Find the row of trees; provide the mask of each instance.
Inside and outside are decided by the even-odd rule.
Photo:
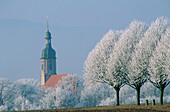
[[[145,23],[138,21],[133,21],[126,30],[122,31],[116,31],[110,30],[89,54],[87,59],[84,65],[84,77],[82,78],[75,74],[64,77],[63,80],[58,83],[57,88],[52,89],[48,88],[41,91],[40,83],[36,80],[32,79],[21,79],[12,83],[9,80],[1,78],[0,81],[0,111],[3,110],[21,110],[42,109],[62,107],[79,107],[111,105],[128,104],[134,103],[135,99],[137,99],[137,104],[143,103],[147,99],[151,100],[154,99],[158,102],[159,94],[160,96],[160,103],[163,104],[163,94],[165,98],[164,102],[170,102],[170,86],[167,85],[170,83],[170,39],[170,35],[169,20],[164,18],[159,18],[148,27]],[[73,95],[72,89],[75,87],[72,83],[73,79],[77,82],[76,91]],[[135,89],[136,91],[136,97],[135,94]]]
[[[62,80],[57,86],[59,88],[50,89],[50,88],[43,90],[39,89],[41,88],[40,84],[37,80],[31,79],[21,79],[12,83],[6,79],[0,79],[0,111],[6,110],[7,111],[22,110],[43,109],[49,109],[61,107],[83,107],[96,106],[115,105],[116,103],[116,94],[112,87],[107,85],[108,84],[96,83],[95,85],[91,83],[92,84],[84,84],[84,82],[82,78],[77,75],[71,75],[73,76],[68,76],[63,78],[63,82]],[[157,103],[159,100],[159,92],[151,83],[147,82],[142,86],[141,91],[141,102],[144,103],[146,99],[150,100],[155,99]],[[135,102],[135,90],[130,87],[126,85],[121,88],[120,93],[120,104],[134,104]],[[165,100],[164,102],[170,102],[170,86],[168,86],[165,90],[164,96]],[[72,94],[72,88],[74,87],[72,84],[72,80],[73,78],[77,80],[77,89],[76,94]]]
[[[9,80],[5,79],[1,78],[3,79],[0,79],[0,110],[16,110],[29,109],[33,108],[38,107],[39,103],[36,101],[40,101],[38,100],[41,99],[42,95],[43,95],[41,90],[40,89],[40,85],[38,81],[31,79],[21,79],[13,83],[12,84]]]
[[[56,88],[47,88],[43,90],[41,88],[40,84],[37,80],[31,79],[21,79],[12,83],[8,80],[3,78],[0,79],[0,111],[4,110],[8,111],[21,110],[42,109],[54,108],[61,107],[74,107],[79,102],[80,98],[80,94],[83,88],[83,82],[82,78],[77,76],[78,75],[72,75],[63,78],[63,81],[60,81]],[[74,86],[72,83],[73,80],[71,79],[76,79],[77,83],[76,95],[72,93],[72,89]]]
[[[162,17],[159,18],[148,27],[144,22],[137,21],[133,21],[126,30],[122,31],[116,31],[110,30],[89,54],[87,59],[84,65],[85,80],[87,83],[90,81],[94,83],[99,82],[107,84],[111,86],[115,89],[117,96],[117,105],[119,105],[119,91],[124,85],[128,85],[136,90],[137,97],[137,104],[140,105],[140,91],[145,82],[150,81],[154,86],[160,90],[160,104],[163,105],[163,93],[165,88],[170,82],[170,26],[170,20]]]

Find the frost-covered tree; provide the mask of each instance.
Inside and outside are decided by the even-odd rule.
[[[35,109],[39,109],[39,105],[40,105],[39,101],[41,98],[41,97],[43,94],[40,88],[40,85],[38,81],[33,79],[22,79],[18,80],[13,83],[12,83],[6,79],[2,79],[4,78],[0,79],[0,95],[2,103],[0,107],[1,110],[13,111],[14,110],[24,110]]]
[[[129,63],[132,57],[132,55],[134,52],[135,47],[136,45],[144,35],[145,32],[147,27],[146,27],[145,23],[137,21],[133,21],[129,26],[129,28],[125,30],[121,36],[120,40],[117,42],[114,48],[114,51],[110,54],[110,58],[108,62],[109,62],[107,66],[107,75],[101,78],[103,80],[114,88],[116,92],[117,96],[117,104],[115,105],[119,105],[119,92],[121,87],[126,83],[126,79],[128,74],[128,69]]]
[[[148,99],[150,101],[154,99],[155,99],[155,102],[158,103],[159,103],[160,100],[160,96],[159,91],[160,93],[159,89],[155,87],[152,83],[148,81],[149,82],[147,82],[142,86],[141,91],[141,101],[140,99],[141,103],[145,103],[145,100]],[[168,85],[164,90],[164,102],[170,102],[170,85]]]
[[[110,53],[114,51],[113,50],[115,43],[119,40],[120,34],[121,36],[122,31],[116,31],[110,30],[102,39],[89,54],[86,61],[85,60],[84,67],[84,73],[85,83],[87,80],[87,82],[91,81],[102,82],[104,81],[100,80],[99,76],[101,75],[105,75],[106,74],[106,70],[109,57],[110,57]]]
[[[0,107],[0,111],[8,111],[8,109],[7,105],[1,105]]]
[[[20,79],[16,81],[12,84],[9,93],[10,91],[10,99],[7,100],[11,100],[10,101],[7,106],[8,106],[8,110],[21,110],[38,109],[39,107],[39,100],[40,100],[42,95],[43,95],[41,91],[39,82],[37,80],[31,79]],[[28,106],[29,105],[31,106]]]
[[[55,103],[56,89],[50,88],[46,88],[44,91],[44,95],[41,99],[40,101],[41,105],[41,109],[50,109],[51,107],[51,109],[56,107]]]
[[[40,85],[40,84],[37,80],[31,79],[20,79],[16,81],[15,81],[13,85],[13,89],[12,87],[14,95],[13,96],[15,99],[19,97],[26,100],[23,100],[31,103],[29,104],[33,104],[37,106],[38,108],[39,106],[39,101],[41,98],[43,94],[43,93],[40,88],[41,88]],[[22,105],[21,103],[20,105]],[[28,107],[27,109],[29,109]]]
[[[134,104],[134,99],[136,99],[134,89],[133,90],[130,86],[126,85],[122,87],[120,91],[120,104]],[[109,96],[106,98],[102,99],[102,101],[98,104],[101,106],[107,105],[111,105],[116,104],[116,94],[113,96]]]
[[[106,84],[101,83],[97,83],[93,84],[94,83],[87,83],[89,84],[85,84],[84,89],[81,94],[81,96],[80,103],[77,105],[75,106],[80,107],[88,107],[97,106],[101,104],[99,103],[103,100],[106,100],[106,98],[111,97],[113,99],[114,92],[111,86],[110,86]],[[107,104],[102,104],[105,105]]]
[[[166,33],[161,39],[158,43],[158,44],[154,52],[153,51],[153,55],[150,59],[149,68],[150,77],[151,75],[150,81],[154,86],[160,90],[160,104],[163,105],[163,95],[165,87],[170,83],[170,79],[168,79],[168,77],[170,74],[170,29],[169,27],[166,31]]]
[[[114,31],[110,30],[102,39],[96,46],[89,54],[86,61],[85,60],[84,67],[84,75],[85,83],[88,83],[92,82],[93,83],[97,82],[104,83],[111,85],[111,83],[108,79],[107,69],[110,56],[111,53],[114,52],[114,48],[115,44],[119,39],[121,34],[122,34],[122,31]]]
[[[9,100],[12,100],[10,99],[11,95],[11,91],[10,91],[12,83],[11,85],[10,81],[4,78],[1,78],[0,81],[0,106],[3,107],[7,107],[7,104],[9,104]]]
[[[82,78],[75,74],[71,75],[69,75],[62,78],[62,82],[61,80],[57,85],[56,84],[57,88],[49,89],[51,88],[45,89],[45,93],[44,96],[41,101],[41,108],[47,109],[48,108],[66,107],[75,107],[75,105],[77,105],[80,101],[81,92],[83,88],[83,82]]]
[[[167,19],[165,19],[161,17],[162,18],[158,18],[155,22],[153,22],[144,35],[144,36],[136,46],[134,53],[132,55],[132,59],[129,64],[128,69],[129,74],[128,72],[127,84],[129,85],[136,90],[137,96],[137,104],[140,105],[140,90],[143,85],[147,80],[149,76],[148,72],[148,68],[149,60],[152,55],[152,53],[157,45],[158,42],[161,38],[165,31],[167,27],[168,23]]]
[[[159,101],[159,90],[154,86],[153,85],[153,84],[148,81],[148,82],[145,83],[141,88],[141,103],[145,103],[145,100],[148,99],[150,103],[153,99],[154,99],[157,104]],[[135,89],[134,89],[127,85],[126,85],[122,87],[120,91],[120,104],[134,104],[136,101]],[[98,105],[101,106],[107,105],[111,105],[116,104],[115,102],[116,98],[111,95],[107,97],[106,97],[101,100],[98,101],[100,101]],[[170,85],[169,85],[165,88],[164,97],[164,102],[170,102],[170,94],[169,89],[170,91]],[[93,96],[91,99],[94,98]],[[93,94],[92,92],[91,94]]]
[[[36,106],[38,105],[35,105],[33,102],[33,104],[27,99],[21,96],[17,97],[14,101],[14,105],[13,110],[28,110],[35,109],[39,109],[41,108]]]
[[[73,75],[69,75],[65,77],[63,77],[62,81],[58,83],[60,84],[57,85],[57,92],[56,101],[58,101],[58,106],[61,107],[74,107],[80,102],[81,92],[83,89],[83,81],[82,77],[78,76],[80,75],[74,74]]]

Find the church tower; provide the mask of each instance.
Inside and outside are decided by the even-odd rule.
[[[48,23],[48,19],[47,21],[47,31],[45,35],[46,44],[44,49],[43,50],[41,56],[42,54],[41,59],[41,87],[43,86],[50,77],[52,75],[56,75],[56,53],[54,49],[52,48],[51,43],[51,33],[49,32]]]

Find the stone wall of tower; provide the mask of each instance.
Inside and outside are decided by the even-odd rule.
[[[55,75],[56,73],[56,59],[41,59],[41,86],[43,86],[50,77],[51,75]]]

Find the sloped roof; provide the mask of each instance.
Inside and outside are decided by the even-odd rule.
[[[45,35],[45,39],[51,39],[51,34],[48,29]]]
[[[51,75],[51,76],[43,86],[44,87],[56,88],[56,83],[57,85],[59,81],[62,81],[62,77],[69,75],[72,75],[70,74],[61,74],[57,75]]]
[[[54,49],[52,48],[50,43],[47,43],[45,48],[43,50],[41,54],[41,56],[42,54],[41,59],[56,59],[56,53]]]

